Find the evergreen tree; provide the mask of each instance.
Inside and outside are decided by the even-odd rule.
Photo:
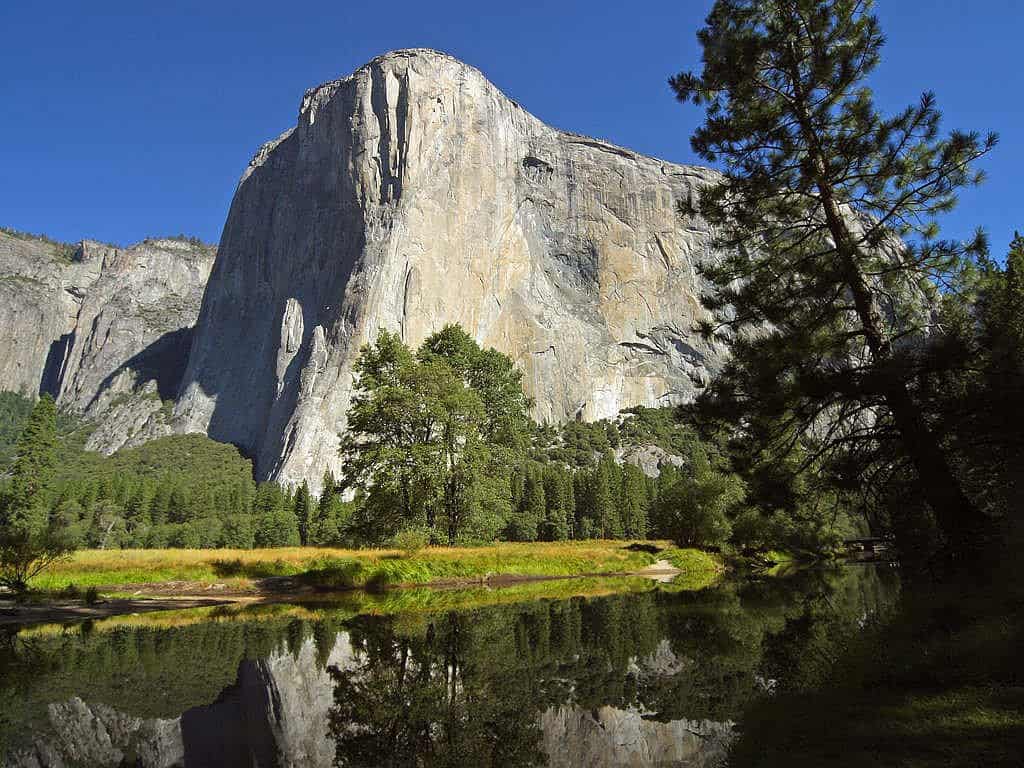
[[[516,514],[510,522],[508,533],[510,539],[518,541],[535,541],[542,532],[542,527],[547,515],[547,509],[543,479],[535,467],[530,467],[524,474],[524,488],[521,501]]]
[[[231,514],[225,520],[222,539],[224,547],[235,549],[249,549],[255,547],[255,520],[252,514]]]
[[[591,504],[596,534],[605,539],[621,538],[623,534],[622,520],[617,505],[617,488],[621,486],[620,471],[610,450],[604,453],[594,473],[590,492],[592,500]]]
[[[644,473],[637,467],[627,463],[622,469],[622,477],[619,506],[624,534],[627,538],[645,538],[647,531],[647,510],[646,479]]]
[[[561,541],[569,538],[569,518],[573,507],[571,497],[572,482],[565,469],[559,465],[549,464],[544,467],[543,474],[543,486],[545,502],[545,518],[541,538],[550,541]]]
[[[35,528],[40,527],[44,522],[39,517],[41,510],[42,495],[53,474],[57,446],[56,423],[56,408],[53,398],[48,394],[44,394],[35,405],[16,444],[14,464],[11,470],[9,523]]]
[[[298,489],[295,496],[294,505],[294,513],[296,518],[300,541],[301,545],[306,546],[309,542],[310,523],[312,518],[312,504],[308,482],[304,481]]]
[[[903,454],[899,461],[875,460],[877,469],[914,472],[919,490],[950,540],[975,539],[987,518],[965,493],[911,387],[917,342],[938,330],[930,325],[934,287],[984,244],[979,238],[967,244],[937,240],[936,217],[953,207],[958,189],[981,181],[972,164],[995,145],[996,137],[957,132],[939,139],[939,115],[932,95],[893,117],[881,116],[864,81],[879,62],[883,38],[870,0],[717,0],[699,37],[704,49],[702,73],[676,75],[670,82],[678,97],[706,106],[707,122],[692,136],[693,149],[704,159],[725,164],[724,178],[700,194],[701,214],[722,233],[717,245],[726,256],[719,263],[704,265],[703,272],[718,291],[705,302],[718,316],[704,328],[730,344],[733,355],[712,393],[731,419],[753,425],[781,453],[791,446],[782,431],[813,437],[817,446],[811,462],[843,458],[843,454],[876,455],[896,438]],[[868,483],[874,475],[861,469],[851,482]]]
[[[255,520],[254,541],[256,547],[291,547],[300,545],[299,533],[296,519],[292,509],[284,504],[279,504],[257,515]]]
[[[29,580],[66,553],[69,544],[51,527],[45,495],[54,469],[57,442],[56,429],[56,408],[53,400],[47,393],[36,403],[16,444],[9,489],[0,502],[0,584],[18,592],[26,590]]]

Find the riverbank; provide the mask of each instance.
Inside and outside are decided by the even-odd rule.
[[[966,574],[942,584],[906,584],[896,612],[873,626],[869,619],[862,634],[833,639],[818,650],[830,660],[821,679],[780,681],[778,693],[744,715],[741,737],[732,750],[729,763],[736,768],[810,768],[825,765],[850,768],[881,764],[917,768],[962,768],[1019,766],[1024,750],[1024,658],[1020,653],[1024,637],[1024,582],[1010,557],[1007,566],[991,572]]]
[[[665,542],[586,541],[549,543],[508,543],[466,548],[427,548],[411,554],[395,550],[352,550],[309,548],[249,550],[84,550],[75,554],[32,582],[33,594],[27,603],[16,605],[9,601],[0,606],[0,623],[20,623],[28,621],[67,621],[168,608],[196,607],[250,601],[281,601],[324,592],[415,587],[501,586],[525,582],[599,577],[644,576],[673,579],[694,590],[712,584],[726,570],[721,557],[700,551],[673,549]],[[105,602],[89,605],[76,598],[86,589],[94,589]]]

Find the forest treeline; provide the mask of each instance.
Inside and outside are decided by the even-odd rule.
[[[668,538],[686,546],[751,550],[785,549],[815,555],[834,551],[844,538],[858,533],[897,534],[904,548],[927,554],[941,546],[942,526],[916,490],[917,475],[900,470],[908,461],[881,418],[837,438],[830,430],[799,429],[785,390],[765,391],[756,403],[739,401],[740,385],[749,386],[759,346],[742,347],[713,388],[693,405],[662,409],[632,408],[615,420],[539,425],[532,420],[520,373],[506,355],[480,347],[460,326],[447,326],[413,351],[386,330],[363,349],[356,364],[357,386],[341,448],[343,472],[337,477],[325,472],[318,497],[304,484],[294,489],[254,481],[251,462],[234,447],[195,434],[165,437],[106,456],[83,449],[90,428],[43,398],[36,403],[15,393],[0,393],[0,463],[5,527],[13,522],[57,533],[63,548],[251,547],[464,544],[493,541]],[[1024,314],[1024,238],[1016,238],[1004,263],[986,257],[964,265],[957,277],[962,290],[937,296],[934,317],[944,333],[914,350],[915,400],[944,437],[944,448],[965,488],[997,515],[1011,497],[1022,442],[1013,415],[1021,412]],[[647,450],[650,476],[627,458]],[[736,413],[749,414],[743,428],[736,427]]]
[[[830,551],[857,526],[853,515],[822,515],[816,495],[791,479],[760,477],[757,461],[736,452],[724,435],[701,434],[689,409],[632,408],[616,419],[540,426],[531,419],[519,372],[506,355],[482,349],[459,326],[448,326],[413,351],[386,331],[363,350],[358,362],[359,388],[350,413],[350,430],[342,444],[344,472],[338,478],[326,471],[319,496],[306,483],[289,489],[272,482],[254,483],[251,462],[235,448],[196,434],[164,437],[105,456],[82,448],[90,428],[67,414],[56,414],[53,471],[42,490],[38,514],[69,548],[100,548],[336,546],[462,544],[496,541],[671,538],[693,547],[788,548],[810,553]],[[0,393],[0,469],[6,473],[5,497],[10,500],[17,439],[34,409],[31,399],[12,393]],[[643,453],[646,472],[627,457]]]

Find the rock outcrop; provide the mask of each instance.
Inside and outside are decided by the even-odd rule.
[[[348,76],[306,92],[296,126],[259,150],[236,191],[202,307],[174,419],[177,431],[206,431],[211,438],[234,443],[254,457],[258,477],[317,484],[324,468],[337,468],[337,434],[343,430],[353,385],[351,366],[361,346],[387,327],[413,346],[446,323],[460,323],[482,344],[506,352],[521,366],[540,421],[610,417],[626,406],[671,404],[692,399],[720,363],[722,351],[706,344],[691,329],[702,314],[695,264],[711,255],[707,225],[698,217],[680,215],[680,203],[694,204],[699,188],[714,177],[710,170],[670,164],[594,139],[552,129],[507,98],[478,71],[442,53],[419,49],[387,53]]]
[[[124,249],[87,240],[74,247],[0,231],[0,388],[32,395],[49,391],[61,406],[87,417],[98,426],[89,439],[88,447],[108,451],[170,433],[169,418],[186,364],[192,332],[214,257],[214,248],[176,239],[153,239]]]

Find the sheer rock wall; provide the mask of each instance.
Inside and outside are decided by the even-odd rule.
[[[665,405],[690,400],[718,367],[722,352],[699,339],[692,326],[702,315],[695,264],[710,255],[708,226],[697,216],[680,216],[679,204],[692,204],[712,171],[662,162],[613,145],[550,128],[506,97],[478,71],[444,54],[418,49],[388,53],[344,78],[308,91],[302,102],[297,126],[259,150],[236,191],[201,311],[175,417],[175,427],[237,444],[255,459],[258,477],[317,484],[325,468],[337,469],[337,434],[343,430],[353,384],[351,366],[360,348],[386,327],[414,346],[447,323],[461,323],[480,343],[508,354],[521,366],[540,421],[610,417],[632,404]]]

